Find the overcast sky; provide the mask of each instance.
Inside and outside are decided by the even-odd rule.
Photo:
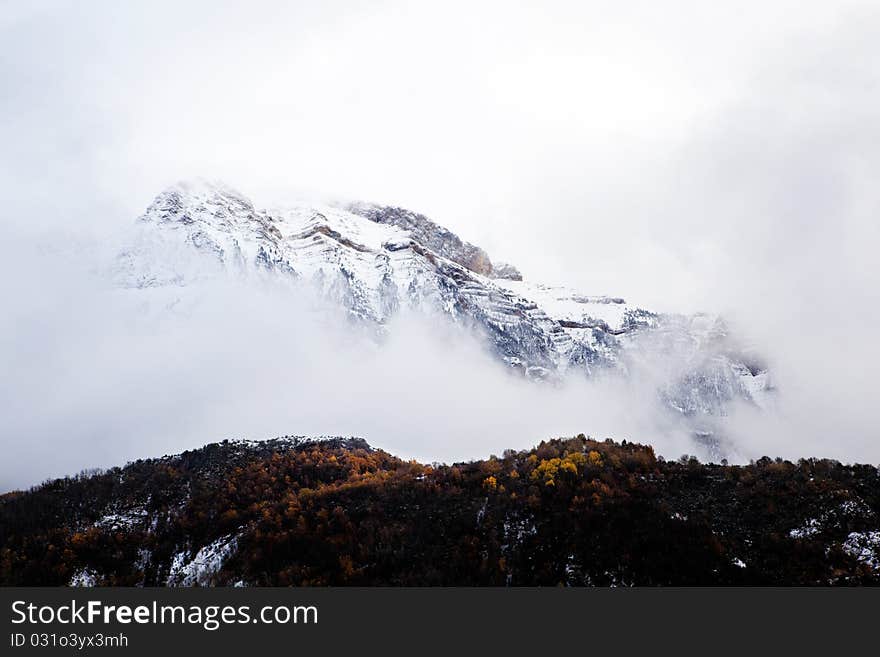
[[[501,259],[515,263],[529,279],[576,286],[586,293],[612,293],[654,310],[722,310],[769,356],[817,417],[804,417],[798,431],[833,432],[849,422],[848,436],[867,458],[878,457],[874,367],[880,358],[875,342],[880,152],[880,12],[873,1],[649,2],[271,2],[53,2],[0,0],[0,239],[17,245],[57,235],[73,242],[92,240],[131,222],[166,184],[196,176],[219,178],[244,191],[261,207],[304,195],[376,201],[420,210]]]

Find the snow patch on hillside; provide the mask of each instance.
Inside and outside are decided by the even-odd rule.
[[[69,587],[95,587],[97,582],[98,577],[96,572],[89,568],[84,568],[75,572],[69,583]]]
[[[880,531],[870,531],[866,532],[853,532],[849,534],[846,540],[843,544],[843,550],[861,562],[876,570],[880,570]]]
[[[190,550],[183,550],[175,554],[172,558],[170,571],[166,582],[167,586],[207,586],[212,583],[212,579],[221,569],[226,560],[236,552],[238,545],[239,534],[229,534],[221,537],[203,547],[192,557]]]

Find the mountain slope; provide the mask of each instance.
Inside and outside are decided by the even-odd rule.
[[[585,295],[562,287],[550,287],[525,281],[514,266],[492,262],[488,255],[422,215],[399,208],[362,204],[336,207],[307,204],[271,211],[257,209],[245,196],[221,184],[184,183],[160,193],[137,223],[137,230],[116,261],[113,275],[120,286],[133,289],[189,287],[224,276],[310,287],[345,310],[356,322],[383,332],[391,318],[403,308],[439,316],[476,328],[498,359],[536,380],[555,380],[574,373],[639,375],[654,378],[658,397],[675,413],[691,419],[695,431],[714,431],[713,417],[724,415],[730,402],[764,405],[772,392],[770,375],[758,359],[738,346],[719,317],[666,315],[631,307],[621,298]]]
[[[228,441],[176,456],[138,462],[100,474],[53,481],[31,491],[0,496],[0,585],[639,585],[787,585],[880,584],[880,472],[873,466],[845,466],[833,461],[804,460],[794,463],[764,458],[749,466],[700,465],[695,459],[670,463],[657,458],[650,447],[629,443],[598,442],[581,437],[544,442],[534,449],[452,466],[429,466],[398,459],[357,439]]]

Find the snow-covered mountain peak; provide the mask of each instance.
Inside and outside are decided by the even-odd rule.
[[[188,219],[187,210],[192,209],[203,209],[212,208],[217,210],[228,209],[231,213],[254,212],[254,207],[246,196],[222,182],[194,179],[176,183],[157,195],[141,217],[141,221],[171,221]]]
[[[435,223],[423,215],[403,208],[364,203],[352,203],[345,208],[350,212],[366,218],[373,222],[396,227],[405,231],[419,244],[475,273],[491,278],[500,278],[521,280],[522,276],[516,268],[506,263],[493,264],[487,253],[481,248],[464,241],[447,229]]]
[[[678,414],[692,418],[721,416],[730,402],[762,403],[771,388],[769,375],[735,345],[720,317],[667,315],[631,306],[619,297],[587,294],[567,288],[525,281],[513,266],[493,263],[488,254],[423,215],[402,208],[361,203],[333,206],[302,202],[279,210],[258,210],[248,198],[225,184],[200,181],[175,185],[159,194],[136,224],[136,233],[118,256],[114,272],[118,285],[131,289],[190,286],[209,278],[228,276],[247,281],[269,280],[310,286],[359,322],[384,331],[389,319],[403,308],[442,317],[476,329],[500,361],[534,379],[556,379],[578,373],[589,377],[601,371],[629,375],[641,369],[665,373],[657,379],[658,397]]]

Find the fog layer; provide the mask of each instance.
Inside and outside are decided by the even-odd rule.
[[[535,384],[503,367],[468,329],[415,314],[401,313],[388,327],[388,336],[378,342],[337,309],[325,307],[306,290],[247,284],[224,278],[187,289],[121,290],[55,253],[29,253],[3,272],[4,292],[12,302],[0,327],[5,359],[0,399],[5,457],[0,468],[0,489],[29,485],[44,478],[176,452],[227,438],[266,438],[282,435],[358,435],[397,455],[429,462],[467,460],[513,448],[527,448],[543,438],[580,433],[651,441],[667,453],[679,455],[692,447],[685,433],[661,413],[652,388],[615,378],[589,383],[583,380],[559,386]],[[23,280],[28,284],[29,296],[14,293]]]

